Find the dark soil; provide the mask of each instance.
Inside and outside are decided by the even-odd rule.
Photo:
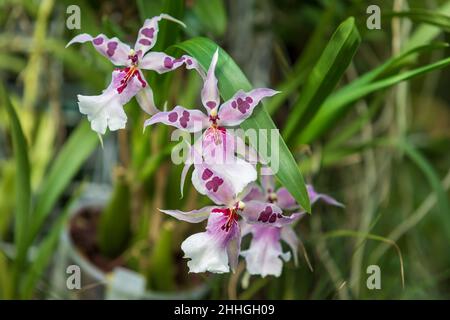
[[[76,247],[81,253],[85,257],[104,272],[111,272],[116,267],[124,265],[124,261],[120,257],[113,259],[103,256],[101,253],[97,243],[97,228],[99,221],[101,210],[99,207],[84,207],[70,220],[70,235],[73,242]]]
[[[71,219],[69,225],[69,229],[71,240],[79,252],[83,256],[100,269],[105,272],[110,272],[115,268],[119,266],[126,267],[126,261],[120,256],[114,259],[109,258],[102,255],[97,243],[97,227],[99,223],[102,207],[86,207],[79,210]],[[180,250],[175,256],[176,272],[175,278],[177,289],[186,289],[194,287],[205,281],[206,275],[188,273],[187,260],[183,258],[183,254]]]

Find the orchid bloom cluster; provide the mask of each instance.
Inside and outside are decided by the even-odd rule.
[[[158,32],[158,22],[162,19],[173,21],[185,27],[184,23],[166,14],[161,15],[145,20],[144,24],[139,31],[137,39],[133,49],[115,37],[110,39],[106,36],[101,34],[94,37],[86,33],[78,35],[71,40],[66,46],[67,47],[74,43],[80,43],[91,42],[95,49],[119,68],[113,70],[111,83],[100,95],[94,96],[78,95],[78,103],[80,112],[86,115],[91,124],[91,128],[99,134],[105,134],[107,128],[112,131],[125,128],[127,117],[122,107],[135,96],[141,108],[148,114],[153,114],[159,111],[155,106],[153,99],[153,93],[146,80],[141,70],[152,70],[162,74],[173,70],[183,65],[188,69],[195,69],[201,73],[196,60],[189,56],[185,55],[177,59],[160,52],[147,52],[156,44]]]
[[[96,50],[118,67],[112,73],[112,83],[98,96],[77,95],[80,113],[86,114],[93,130],[103,135],[107,128],[112,131],[124,128],[127,120],[123,106],[135,96],[142,109],[151,116],[144,124],[144,128],[157,123],[168,125],[190,133],[203,132],[200,138],[190,146],[181,179],[181,193],[189,167],[194,166],[191,181],[196,190],[213,201],[215,205],[187,212],[176,210],[159,210],[166,214],[186,222],[197,223],[207,220],[206,231],[189,236],[180,246],[188,260],[189,272],[206,272],[223,273],[235,270],[241,255],[245,260],[248,272],[253,275],[281,275],[283,262],[291,259],[291,251],[296,264],[299,240],[292,226],[305,214],[286,188],[276,190],[273,176],[261,176],[261,185],[257,185],[257,161],[265,165],[256,151],[228,129],[239,125],[250,116],[262,99],[276,95],[277,91],[266,88],[259,88],[246,92],[240,90],[229,100],[221,103],[217,80],[215,73],[219,59],[219,50],[214,53],[209,69],[205,75],[195,58],[185,55],[177,59],[160,52],[148,52],[156,43],[159,20],[165,19],[184,25],[181,21],[165,14],[144,21],[133,49],[116,38],[108,38],[103,34],[93,37],[85,33],[77,36],[67,44],[91,42]],[[194,109],[188,109],[178,105],[169,111],[160,111],[154,105],[153,94],[141,70],[152,70],[161,74],[175,69],[183,65],[198,72],[204,82],[201,92],[201,101],[207,113]],[[312,186],[307,186],[311,204],[320,199],[331,205],[342,206],[339,202],[326,195],[316,193]],[[253,236],[248,249],[241,251],[241,239],[249,234]],[[281,240],[290,247],[290,252],[283,252]],[[247,154],[253,155],[254,163],[248,159]],[[238,151],[245,149],[244,155]]]

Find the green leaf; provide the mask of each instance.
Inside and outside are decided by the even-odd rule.
[[[28,247],[26,241],[29,229],[29,224],[31,208],[30,163],[29,162],[27,144],[19,119],[3,85],[0,85],[0,95],[2,98],[2,103],[5,107],[9,116],[16,170],[15,185],[15,195],[16,199],[15,208],[15,219],[14,240],[17,250],[17,254],[15,262],[15,275],[14,279],[17,284],[24,265]]]
[[[196,0],[193,7],[193,11],[197,17],[200,21],[204,30],[206,30],[216,36],[222,36],[226,30],[227,23],[227,19],[224,5],[223,0]]]
[[[251,129],[267,129],[269,133],[271,129],[276,129],[276,136],[279,147],[279,169],[276,175],[280,182],[285,186],[298,202],[306,211],[310,212],[310,205],[308,196],[303,178],[292,155],[278,131],[272,119],[265,109],[263,105],[255,109],[252,116],[242,123],[241,126],[244,130]],[[224,100],[230,99],[237,91],[241,89],[245,91],[251,90],[252,86],[241,70],[227,53],[223,49],[219,48],[219,58],[216,70],[216,77],[218,78],[219,88],[221,95]],[[195,38],[176,45],[176,46],[195,58],[206,71],[211,61],[213,55],[218,46],[211,40],[204,38]],[[260,137],[259,145],[267,145],[267,150],[271,150],[271,142],[264,137]]]
[[[39,188],[39,192],[36,199],[36,203],[33,215],[33,224],[30,233],[29,241],[32,242],[39,231],[44,221],[54,206],[59,197],[60,197],[82,165],[97,146],[99,141],[98,137],[91,129],[87,121],[83,121],[71,135],[58,154],[48,173]]]
[[[301,133],[298,140],[299,143],[309,143],[325,132],[327,129],[331,128],[333,123],[346,112],[353,102],[369,94],[396,84],[434,70],[446,67],[450,64],[450,57],[437,62],[385,78],[362,86],[352,87],[352,90],[346,90],[344,94],[337,94],[326,101],[320,111],[312,120],[306,128]]]
[[[149,269],[149,277],[152,289],[164,291],[173,290],[173,286],[175,282],[174,253],[172,249],[172,245],[174,232],[174,225],[172,221],[167,221],[162,225],[160,235],[153,249],[151,256],[151,266]]]
[[[283,103],[303,84],[311,70],[319,58],[317,52],[322,52],[326,44],[324,39],[329,28],[332,23],[335,10],[335,3],[333,2],[327,7],[326,11],[322,14],[321,18],[308,41],[307,44],[300,57],[295,64],[292,71],[284,82],[276,88],[281,92],[266,103],[266,109],[271,115],[282,106]]]
[[[175,43],[180,33],[180,31],[183,27],[178,24],[171,21],[165,20],[161,20],[159,23],[158,39],[155,46],[152,50],[157,51],[161,51],[165,49],[169,46]],[[182,21],[184,14],[185,0],[165,0],[163,5],[162,12],[170,15],[173,17]]]
[[[21,299],[32,299],[37,283],[42,277],[49,264],[59,240],[61,232],[65,225],[75,202],[80,194],[81,188],[78,188],[77,192],[71,198],[69,202],[53,224],[48,233],[36,249],[33,259],[33,263],[29,266],[28,270],[24,275],[21,284]]]
[[[131,207],[131,199],[130,188],[127,183],[126,178],[123,172],[119,172],[115,184],[114,190],[111,199],[101,214],[98,232],[98,243],[100,250],[103,255],[111,258],[115,258],[123,252],[127,245],[130,239],[131,221],[131,216],[132,212]]]
[[[446,32],[450,32],[450,17],[447,15],[438,13],[434,10],[429,10],[419,8],[421,9],[411,9],[407,11],[389,11],[382,14],[386,17],[405,17],[415,22],[423,23],[432,25],[438,27]]]
[[[286,125],[283,131],[283,137],[288,140],[295,131],[299,128],[303,128],[313,117],[320,109],[323,102],[329,95],[338,83],[352,59],[361,41],[359,33],[356,27],[354,18],[350,17],[341,24],[336,30],[310,74],[300,95],[299,99],[290,112]]]
[[[437,196],[437,200],[441,221],[441,225],[445,230],[446,235],[448,240],[450,241],[450,209],[449,200],[447,194],[440,181],[439,176],[433,167],[428,161],[409,141],[405,140],[400,140],[398,145],[405,153],[418,167],[423,173],[426,177]]]

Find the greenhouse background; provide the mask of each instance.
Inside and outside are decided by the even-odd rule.
[[[449,63],[450,1],[391,0],[387,1],[206,0],[96,1],[4,0],[0,4],[0,299],[450,299],[450,200],[450,80]],[[251,274],[242,255],[233,273],[190,272],[181,245],[188,236],[204,230],[206,223],[190,224],[161,213],[158,209],[176,209],[187,211],[211,205],[212,201],[198,192],[187,176],[182,198],[179,187],[184,165],[174,164],[171,157],[179,142],[171,140],[172,127],[158,124],[142,128],[149,115],[142,110],[138,99],[131,99],[124,107],[127,117],[126,129],[109,130],[100,138],[79,108],[77,95],[99,95],[109,84],[114,66],[89,43],[66,46],[77,34],[105,35],[133,44],[145,20],[165,13],[183,22],[186,27],[166,19],[159,21],[158,39],[152,50],[178,58],[187,55],[198,61],[200,72],[207,72],[216,49],[220,48],[215,72],[222,101],[230,99],[239,89],[270,88],[281,92],[262,101],[241,127],[279,129],[280,138],[280,166],[275,188],[286,187],[306,213],[292,227],[299,240],[279,276]],[[202,78],[197,71],[182,67],[166,73],[142,70],[153,92],[156,108],[169,111],[177,105],[202,110]],[[342,207],[319,201],[309,210],[306,185],[337,200]],[[250,246],[251,236],[242,237],[241,252]],[[282,242],[282,251],[290,252],[292,248]]]

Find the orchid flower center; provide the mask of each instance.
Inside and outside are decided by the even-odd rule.
[[[220,213],[226,217],[226,219],[225,223],[221,226],[221,230],[224,230],[226,233],[230,230],[234,223],[237,223],[239,217],[238,212],[238,211],[242,211],[244,209],[245,205],[242,201],[238,201],[234,206],[227,208],[221,209],[219,208],[213,209],[212,213]]]
[[[217,108],[214,108],[210,113],[209,118],[210,124],[211,122],[210,128],[208,128],[208,135],[212,135],[214,143],[218,145],[222,143],[222,136],[225,132],[227,130],[223,127],[219,126],[218,122],[220,119],[217,112]]]
[[[128,84],[133,77],[137,77],[137,78],[143,88],[144,87],[146,86],[146,83],[142,77],[138,67],[138,54],[132,49],[128,55],[128,59],[131,60],[131,65],[125,68],[117,69],[116,70],[120,72],[122,77],[120,81],[120,85],[117,88],[118,93],[121,94],[125,89],[128,85]]]
[[[267,198],[268,202],[273,203],[277,202],[278,199],[277,194],[270,189],[268,189],[267,194]]]

